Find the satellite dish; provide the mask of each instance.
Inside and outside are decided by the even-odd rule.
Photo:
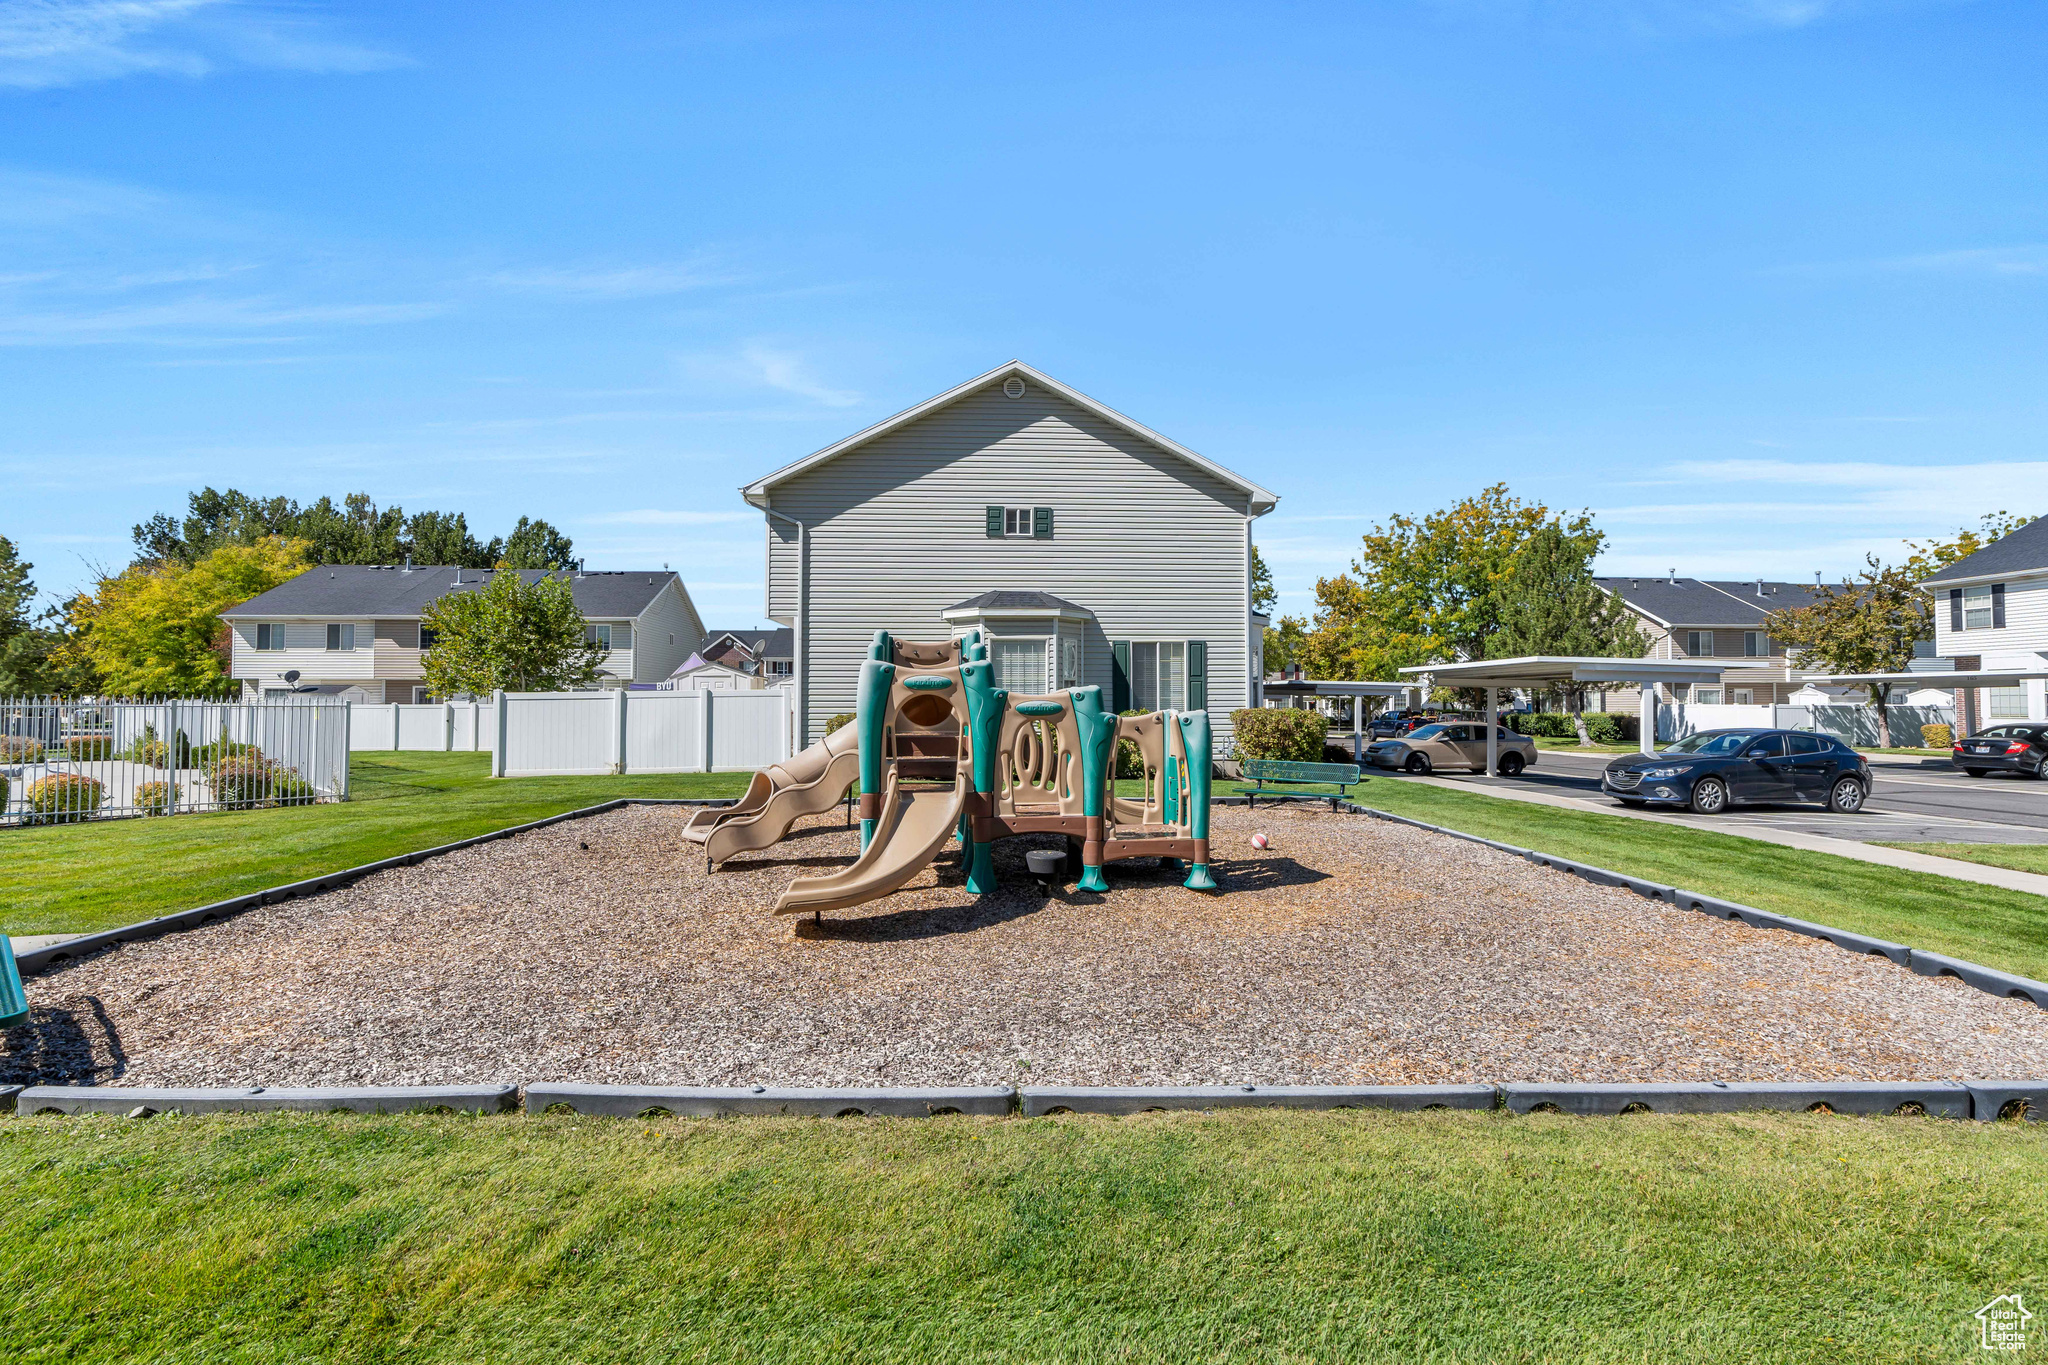
[[[293,669],[285,672],[282,676],[284,681],[289,684],[296,684],[302,675],[299,670]]]

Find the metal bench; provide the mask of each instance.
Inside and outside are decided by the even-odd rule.
[[[1293,801],[1323,799],[1322,794],[1264,793],[1264,783],[1337,785],[1341,793],[1328,797],[1334,812],[1340,800],[1348,798],[1348,787],[1362,782],[1361,769],[1355,764],[1345,764],[1254,759],[1244,761],[1239,769],[1243,778],[1253,780],[1257,785],[1255,789],[1246,793],[1247,809],[1255,807],[1258,794],[1265,794],[1276,799]]]

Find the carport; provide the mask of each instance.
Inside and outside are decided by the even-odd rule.
[[[1398,672],[1415,675],[1427,687],[1477,688],[1484,690],[1487,749],[1486,777],[1496,774],[1498,759],[1498,699],[1502,688],[1538,688],[1565,684],[1604,685],[1635,683],[1640,689],[1640,746],[1643,753],[1655,753],[1657,684],[1720,684],[1727,670],[1769,669],[1770,664],[1702,659],[1668,660],[1554,656],[1530,656],[1515,658],[1405,667]]]
[[[1364,701],[1369,697],[1392,698],[1399,696],[1409,697],[1411,706],[1418,707],[1427,687],[1418,683],[1367,681],[1288,680],[1263,684],[1263,696],[1268,699],[1287,697],[1348,697],[1353,699],[1353,762],[1362,761]]]
[[[2048,668],[1997,668],[1977,670],[1959,670],[1888,672],[1861,674],[1829,674],[1809,673],[1802,676],[1809,682],[1839,684],[1891,684],[1914,689],[1947,689],[1956,692],[1956,728],[1959,738],[1965,730],[1981,728],[1977,722],[1988,722],[1992,717],[1974,717],[1975,706],[1965,704],[1962,694],[1980,689],[2019,687],[2030,681],[2048,678]],[[2000,719],[2025,719],[2039,721],[2048,717],[2031,715],[2035,705],[2029,698],[2029,717]]]

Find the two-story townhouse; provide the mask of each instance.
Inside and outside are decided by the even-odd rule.
[[[2048,518],[2037,519],[1944,569],[1922,584],[1934,599],[1937,654],[1952,658],[1958,672],[1995,671],[2040,673],[2048,662]],[[1956,689],[1957,717],[1967,733],[2000,720],[2048,720],[2048,684],[2039,676],[2012,679],[1999,686]]]
[[[1206,709],[1226,743],[1229,712],[1251,701],[1256,653],[1250,597],[1251,522],[1277,504],[1271,492],[1031,367],[1014,360],[774,472],[741,490],[766,519],[766,617],[790,627],[799,730],[807,744],[821,737],[828,718],[854,709],[856,680],[874,630],[885,629],[908,639],[948,638],[978,627],[988,636],[998,685],[1017,693],[1096,684],[1118,709]]]
[[[421,625],[427,606],[451,593],[481,591],[496,572],[516,572],[531,584],[548,571],[459,569],[449,566],[330,565],[312,569],[221,614],[231,631],[231,676],[241,681],[245,699],[309,688],[371,702],[410,702],[427,699],[422,655],[433,644],[431,629]],[[701,620],[678,574],[664,571],[556,571],[569,581],[590,638],[605,644],[604,686],[655,684],[668,676],[704,633]]]
[[[1771,665],[1731,675],[1724,685],[1660,684],[1660,702],[1754,705],[1784,703],[1805,684],[1782,644],[1769,635],[1769,617],[1773,612],[1805,606],[1813,601],[1814,586],[1757,579],[1739,582],[1670,577],[1605,577],[1594,580],[1628,606],[1647,642],[1646,657],[1659,659],[1738,658]],[[1633,689],[1608,694],[1607,708],[1632,714],[1638,709],[1639,697]]]

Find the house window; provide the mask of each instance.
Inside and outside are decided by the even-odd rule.
[[[1732,704],[1746,706],[1754,704],[1754,695],[1752,689],[1733,689],[1732,694]]]
[[[1771,643],[1767,633],[1758,631],[1744,632],[1744,654],[1750,657],[1768,657],[1771,652]]]
[[[1963,589],[1963,612],[1965,629],[1986,629],[1994,626],[1994,597],[1992,585],[1978,585]]]
[[[432,649],[438,641],[438,634],[434,627],[422,625],[419,631],[419,648],[423,651]]]
[[[1131,645],[1132,669],[1132,706],[1139,711],[1177,710],[1186,708],[1186,645],[1179,641],[1163,642],[1135,641]]]
[[[255,628],[255,648],[260,651],[282,651],[285,647],[285,629],[282,624],[260,623]]]
[[[1695,689],[1697,705],[1721,705],[1721,688],[1701,686]]]
[[[2023,687],[2014,686],[1983,689],[1987,700],[1986,714],[1989,718],[2024,719],[2027,714]]]
[[[624,624],[594,623],[587,626],[587,638],[612,651],[623,651],[632,649],[631,627]]]
[[[992,653],[995,686],[1015,694],[1037,695],[1047,692],[1046,643],[1043,639],[1021,638],[1017,639],[996,639]]]
[[[767,675],[773,677],[789,677],[793,671],[793,660],[769,660],[766,664]]]
[[[1047,539],[1053,536],[1053,509],[1049,507],[1010,507],[987,504],[986,509],[986,534],[993,538],[1026,538]]]
[[[326,626],[326,648],[330,651],[352,651],[355,647],[353,622],[339,624],[331,623]]]
[[[1686,654],[1696,656],[1711,656],[1714,652],[1714,633],[1710,631],[1687,631],[1686,636]]]

